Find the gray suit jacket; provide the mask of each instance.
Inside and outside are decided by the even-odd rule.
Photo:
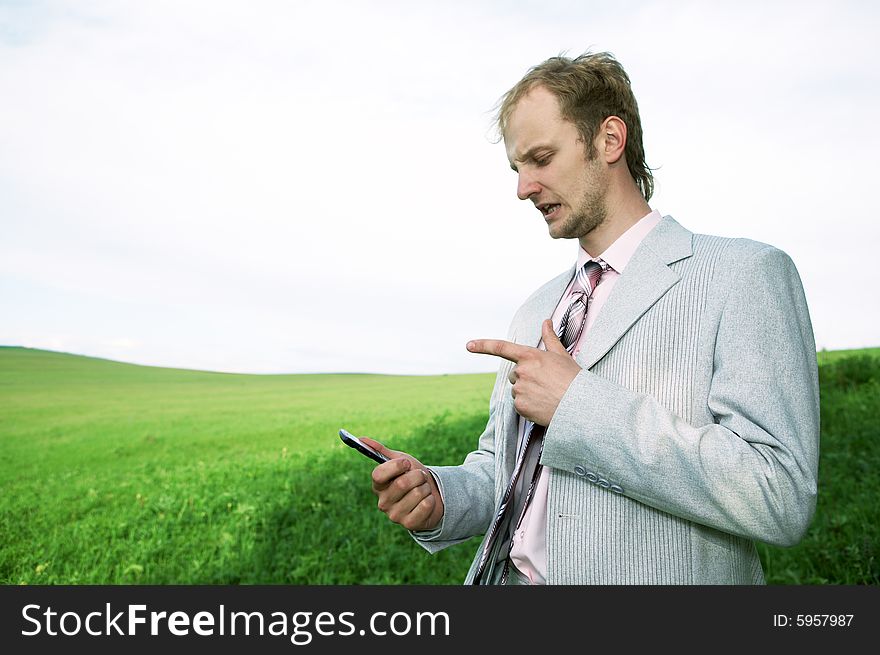
[[[799,542],[812,519],[817,493],[819,402],[815,343],[801,282],[791,259],[778,249],[754,241],[691,234],[668,215],[647,235],[622,274],[592,328],[587,345],[577,359],[582,369],[566,392],[547,430],[541,461],[549,471],[547,542],[548,584],[756,584],[765,581],[754,540],[785,546]],[[491,396],[489,421],[476,449],[458,466],[433,467],[445,502],[445,516],[437,530],[413,535],[431,553],[487,531],[515,462],[518,419],[507,379],[512,364],[504,361]],[[508,339],[535,347],[540,341],[541,322],[552,313],[573,274],[573,268],[539,288],[515,314]]]

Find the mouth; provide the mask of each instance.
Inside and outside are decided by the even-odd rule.
[[[545,220],[549,220],[553,218],[557,213],[561,206],[560,204],[547,203],[543,203],[536,206],[539,211],[543,214]]]

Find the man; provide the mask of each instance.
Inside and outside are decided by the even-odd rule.
[[[467,343],[469,351],[503,358],[490,403],[490,419],[477,447],[460,466],[426,467],[412,457],[369,442],[393,459],[375,468],[372,478],[379,507],[431,553],[478,534],[486,534],[466,579],[469,584],[759,584],[765,582],[754,541],[786,546],[798,543],[812,519],[817,491],[819,404],[815,344],[801,283],[792,261],[780,250],[757,242],[694,234],[648,207],[654,181],[644,162],[640,118],[627,74],[611,54],[586,54],[573,60],[557,56],[533,68],[502,100],[497,121],[511,167],[518,175],[517,195],[538,208],[553,238],[579,239],[577,264],[536,291],[515,314],[507,341],[480,340]]]

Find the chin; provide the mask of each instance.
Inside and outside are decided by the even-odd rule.
[[[579,236],[573,233],[573,231],[570,226],[556,222],[548,225],[548,232],[552,239],[567,239],[576,238]]]

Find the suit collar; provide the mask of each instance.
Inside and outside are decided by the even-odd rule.
[[[683,227],[670,216],[664,216],[654,230],[647,234],[639,249],[651,249],[662,262],[667,265],[691,256],[693,252],[693,233]]]

